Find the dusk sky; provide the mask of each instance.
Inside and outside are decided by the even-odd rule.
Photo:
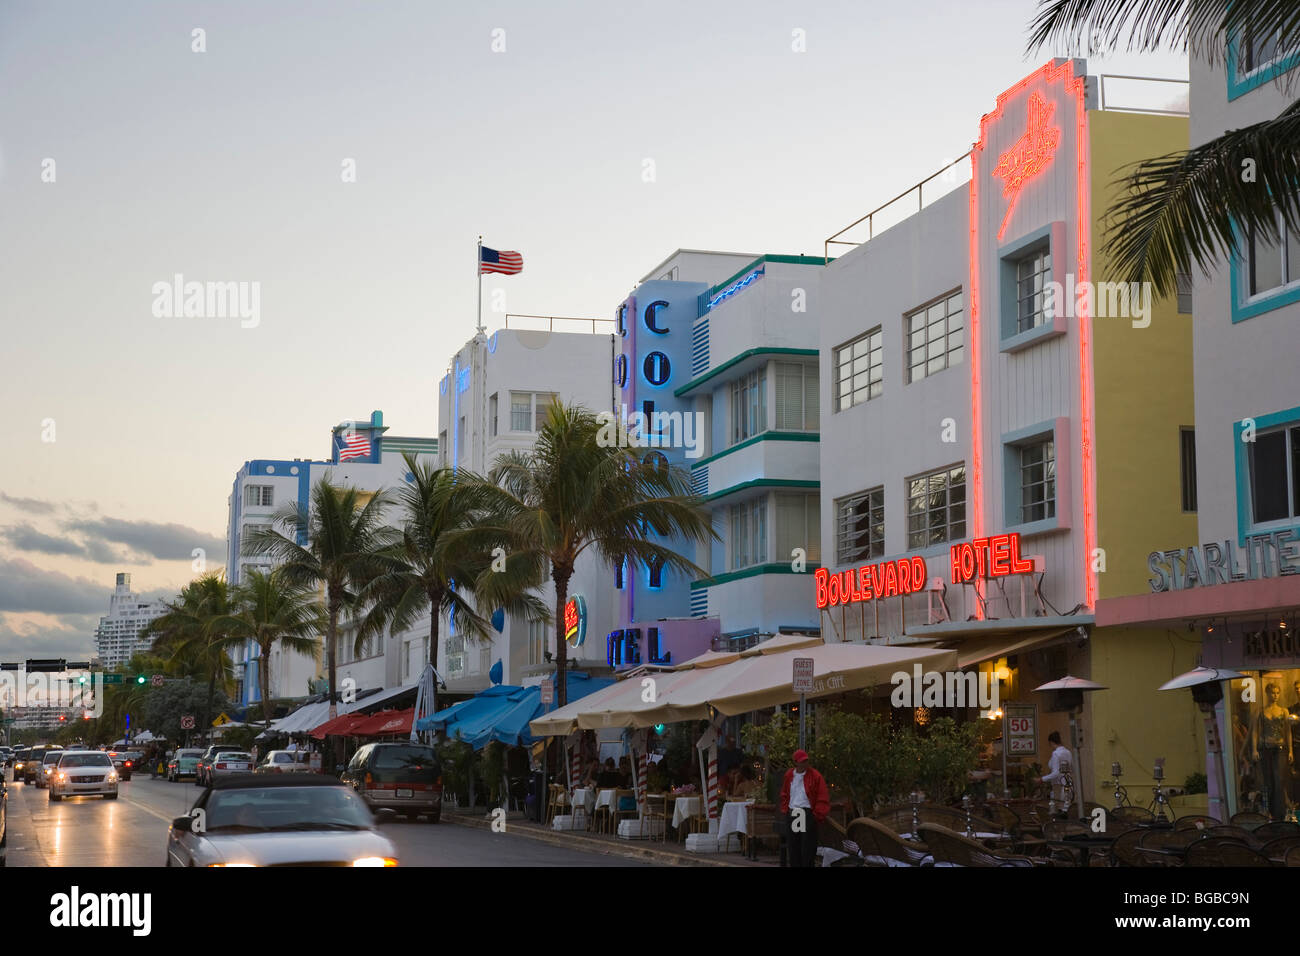
[[[60,2],[0,0],[0,311],[6,360],[0,391],[8,426],[0,468],[0,659],[88,655],[117,571],[131,571],[137,592],[170,597],[191,575],[191,549],[201,546],[220,568],[233,474],[250,458],[327,457],[330,426],[382,408],[391,435],[436,435],[438,383],[452,354],[475,331],[475,241],[524,254],[522,275],[484,277],[485,325],[502,324],[488,307],[494,288],[506,291],[506,312],[605,317],[648,270],[678,247],[819,255],[826,237],[968,150],[996,96],[1055,51],[1024,52],[1035,0],[893,4],[497,2],[464,5],[430,2]],[[258,319],[156,316],[154,283],[188,280],[260,284]],[[1186,78],[1186,59],[1169,54],[1090,59],[1090,72]],[[806,32],[806,53],[792,50],[794,30]]]

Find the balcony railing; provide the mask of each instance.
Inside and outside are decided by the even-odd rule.
[[[573,328],[574,323],[584,326],[589,325],[592,334],[607,330],[598,328],[598,324],[612,327],[606,331],[613,331],[614,320],[601,318],[552,316],[524,314],[506,314],[504,318],[504,327],[520,330],[544,331],[579,331]],[[511,325],[511,319],[515,319],[515,325]],[[565,324],[557,328],[557,323]]]
[[[1100,109],[1110,111],[1146,113],[1161,115],[1187,116],[1189,111],[1189,82],[1185,80],[1161,78],[1103,74],[1098,76],[1098,104]]]

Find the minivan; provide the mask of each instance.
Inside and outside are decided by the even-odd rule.
[[[359,793],[374,810],[388,808],[414,821],[421,814],[428,814],[431,823],[438,823],[441,815],[442,791],[441,765],[432,747],[417,744],[396,742],[365,744],[357,751],[340,778]]]

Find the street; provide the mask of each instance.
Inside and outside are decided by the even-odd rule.
[[[173,783],[140,775],[120,785],[120,796],[115,802],[95,796],[74,798],[50,805],[48,792],[31,785],[13,783],[8,774],[8,867],[161,867],[164,863],[167,828],[174,817],[186,814],[202,791],[190,782]],[[381,829],[395,844],[403,866],[645,866],[649,864],[617,857],[570,850],[523,837],[450,824],[408,823],[403,820],[384,823]]]

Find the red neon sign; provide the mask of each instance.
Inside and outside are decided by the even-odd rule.
[[[1033,567],[1032,561],[1020,557],[1020,538],[1018,533],[1010,533],[983,538],[977,538],[967,543],[952,545],[950,549],[951,579],[954,584],[970,583],[982,578],[992,578],[1031,572]]]
[[[1004,180],[1003,195],[1009,198],[1009,204],[997,236],[1000,241],[1003,237],[1016,202],[1026,183],[1044,170],[1051,163],[1061,139],[1061,129],[1049,124],[1057,104],[1045,100],[1041,93],[1036,91],[1029,98],[1026,131],[1010,148],[1001,154],[992,172],[993,176]]]
[[[816,592],[816,606],[821,609],[831,606],[875,600],[918,592],[924,589],[927,579],[927,571],[924,558],[913,556],[832,573],[820,568],[815,572]]]

